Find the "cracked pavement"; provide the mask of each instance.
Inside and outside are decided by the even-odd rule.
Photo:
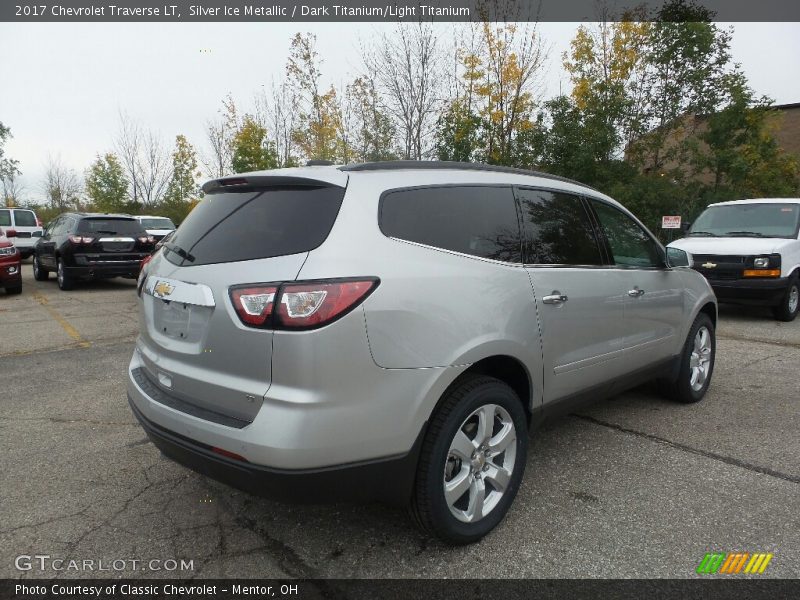
[[[250,496],[187,470],[163,457],[149,442],[127,407],[124,378],[137,326],[133,281],[117,280],[94,283],[63,294],[52,282],[33,282],[29,261],[24,263],[24,295],[0,298],[0,508],[0,577],[97,577],[98,572],[17,571],[13,562],[19,554],[50,554],[53,558],[111,560],[192,559],[192,571],[123,570],[112,575],[130,577],[322,577],[691,577],[706,551],[762,551],[776,554],[763,577],[799,577],[800,573],[800,460],[797,367],[800,362],[800,323],[777,323],[763,312],[722,307],[716,369],[708,397],[697,406],[676,405],[646,386],[578,412],[533,433],[525,478],[512,510],[498,529],[478,544],[453,549],[419,535],[402,511],[378,505],[290,505]],[[478,564],[491,555],[493,569],[476,571],[464,566]],[[53,311],[75,329],[71,336],[53,316]]]

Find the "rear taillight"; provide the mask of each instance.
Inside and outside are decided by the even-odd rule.
[[[261,286],[253,285],[237,287],[230,290],[231,298],[237,313],[244,324],[263,328],[301,330],[322,327],[340,318],[356,307],[361,302],[380,284],[378,278],[355,278],[274,284]]]
[[[153,255],[151,254],[146,257],[140,261],[140,271],[137,280],[137,293],[140,297],[142,288],[147,276],[147,273],[145,268],[152,259]]]
[[[92,244],[95,238],[93,237],[84,236],[70,235],[68,238],[70,242],[77,245],[84,244]]]
[[[242,322],[248,325],[260,327],[268,326],[273,311],[274,303],[278,288],[277,286],[255,286],[239,287],[230,290],[231,298],[237,313]]]

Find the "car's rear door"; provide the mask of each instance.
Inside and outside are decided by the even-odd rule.
[[[525,234],[524,257],[534,291],[540,318],[543,356],[544,404],[552,403],[601,385],[626,371],[623,356],[624,341],[622,331],[625,282],[623,275],[607,268],[607,261],[590,216],[580,196],[560,191],[518,187],[517,192]]]

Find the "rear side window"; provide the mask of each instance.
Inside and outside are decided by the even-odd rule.
[[[19,227],[35,227],[37,226],[35,214],[31,211],[27,210],[14,210],[15,225]]]
[[[304,187],[292,186],[270,188],[260,191],[215,193],[207,195],[199,205],[193,209],[167,244],[165,255],[174,264],[187,266],[260,259],[306,252],[319,247],[331,231],[346,191],[337,187]],[[168,250],[177,247],[183,252]],[[182,258],[181,253],[193,259]]]
[[[572,194],[543,190],[519,188],[517,191],[520,202],[525,233],[525,261],[529,264],[558,265],[602,265],[603,261],[599,246],[589,217],[580,198]]]
[[[128,236],[141,235],[145,232],[140,224],[134,219],[91,218],[90,218],[84,218],[79,221],[77,233],[91,233],[99,235],[124,235]]]
[[[490,259],[508,262],[521,262],[521,244],[518,220],[512,189],[508,187],[468,186],[448,186],[443,187],[397,190],[386,193],[381,201],[380,227],[384,235],[448,250]]]
[[[11,226],[11,215],[10,210],[4,209],[0,211],[0,226],[7,227]]]

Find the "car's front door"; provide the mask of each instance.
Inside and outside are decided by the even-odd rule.
[[[608,260],[589,214],[580,196],[562,192],[518,187],[516,191],[524,227],[524,258],[534,291],[540,321],[543,358],[543,397],[546,405],[603,384],[625,372],[623,326],[626,283],[625,274],[608,268]]]
[[[64,216],[56,219],[48,225],[44,232],[42,237],[36,244],[35,251],[40,264],[45,267],[50,268],[55,268],[55,262],[54,256],[55,248],[55,236],[64,221]]]
[[[682,345],[681,333],[684,327],[684,284],[680,272],[667,267],[663,248],[642,225],[617,207],[601,200],[592,198],[588,203],[595,214],[614,264],[610,273],[624,277],[625,283],[624,322],[626,362],[630,371],[642,369],[673,357],[679,352]]]

